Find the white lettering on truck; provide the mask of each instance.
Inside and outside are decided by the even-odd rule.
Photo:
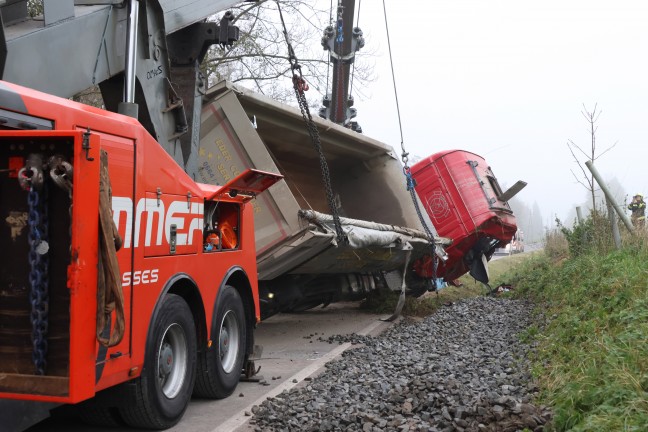
[[[131,272],[125,272],[122,276],[122,286],[129,286],[132,280],[133,286],[141,284],[149,284],[158,282],[158,277],[159,269],[150,269],[146,270]]]
[[[200,203],[192,203],[189,207],[186,200],[176,200],[168,202],[168,206],[163,200],[141,198],[137,203],[135,210],[134,243],[132,240],[133,232],[133,203],[130,198],[114,196],[112,200],[113,214],[114,221],[123,240],[123,248],[129,248],[133,242],[135,248],[139,247],[143,218],[145,222],[145,231],[144,246],[157,246],[169,243],[170,229],[171,225],[175,224],[177,229],[176,246],[182,246],[191,245],[193,240],[195,231],[203,232],[203,221],[204,205]]]

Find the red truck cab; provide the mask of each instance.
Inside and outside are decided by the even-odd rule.
[[[437,267],[436,276],[450,282],[468,272],[478,280],[488,283],[487,263],[496,248],[509,242],[517,230],[515,217],[507,201],[513,194],[503,191],[490,167],[482,157],[471,152],[459,150],[450,150],[437,153],[416,163],[410,170],[416,183],[416,190],[439,236],[452,239],[452,244],[446,248],[448,260]],[[414,267],[416,273],[423,277],[432,277],[434,265],[430,257],[418,259]],[[520,182],[520,188],[526,183]]]

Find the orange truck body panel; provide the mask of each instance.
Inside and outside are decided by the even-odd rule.
[[[175,281],[182,280],[195,285],[199,291],[204,319],[203,344],[213,339],[210,333],[214,306],[220,288],[234,271],[244,272],[249,283],[256,322],[260,319],[252,206],[246,195],[220,194],[217,201],[232,203],[232,208],[241,208],[240,219],[228,221],[237,226],[238,243],[230,250],[210,253],[203,249],[203,217],[205,200],[218,193],[220,186],[198,184],[191,179],[136,120],[0,81],[2,90],[19,97],[29,116],[54,121],[54,130],[38,131],[0,130],[0,146],[25,140],[53,139],[72,145],[74,173],[70,259],[65,278],[69,296],[69,336],[68,367],[56,377],[42,377],[19,371],[0,370],[0,396],[6,398],[71,403],[75,403],[91,397],[98,391],[137,377],[143,368],[147,337],[157,302]],[[107,349],[97,344],[96,335],[100,149],[108,153],[113,202],[113,217],[124,245],[117,253],[122,280],[126,329],[123,339],[118,345]],[[167,228],[171,223],[177,226],[176,254],[171,254]],[[5,377],[28,380],[34,384],[17,386],[13,391],[2,384]],[[56,392],[41,391],[50,388],[46,380],[55,381]],[[85,132],[89,132],[89,148],[84,148],[83,140]]]

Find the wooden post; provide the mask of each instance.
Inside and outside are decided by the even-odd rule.
[[[619,229],[616,219],[613,206],[607,198],[606,203],[608,214],[609,219],[611,224],[613,237],[616,249],[621,249],[621,240],[620,236]]]
[[[608,188],[606,184],[591,161],[586,161],[585,164],[590,171],[604,193],[606,198],[611,204],[629,231],[634,234],[634,229],[632,223],[628,217],[617,203]]]

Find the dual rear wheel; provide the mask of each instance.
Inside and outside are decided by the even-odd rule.
[[[231,286],[224,286],[219,292],[212,329],[212,342],[199,352],[196,334],[196,327],[191,310],[183,298],[173,294],[166,294],[154,317],[150,337],[147,343],[144,368],[139,378],[121,385],[124,392],[123,402],[116,405],[101,403],[99,397],[79,405],[83,420],[93,424],[113,425],[124,424],[133,427],[152,429],[166,429],[176,424],[184,414],[192,395],[211,398],[223,398],[232,394],[239,382],[246,350],[246,319],[242,300],[237,290]]]
[[[134,427],[157,429],[165,429],[177,423],[184,413],[190,400],[195,380],[197,350],[196,329],[190,308],[182,297],[168,293],[163,300],[152,325],[151,339],[147,344],[145,365],[140,377],[129,383],[125,383],[132,403],[126,403],[119,407],[119,413],[127,425]]]
[[[213,337],[218,339],[212,341],[211,346],[199,354],[198,361],[198,374],[194,390],[195,396],[211,398],[223,398],[232,394],[237,386],[243,367],[247,334],[245,315],[242,300],[237,290],[230,286],[225,286],[219,294],[212,331]]]

